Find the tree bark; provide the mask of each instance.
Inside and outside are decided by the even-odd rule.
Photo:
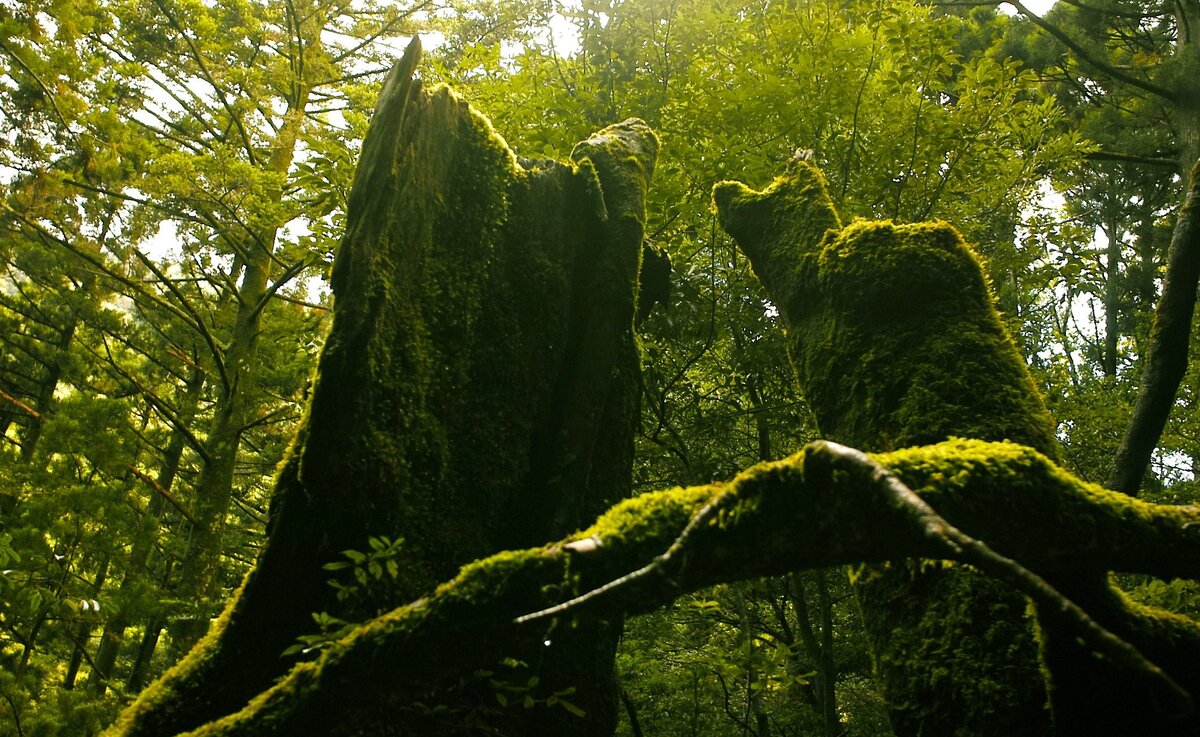
[[[1053,455],[1056,448],[1051,420],[992,304],[978,261],[948,224],[897,225],[859,222],[843,229],[816,167],[797,159],[771,187],[759,193],[735,183],[719,184],[713,193],[723,227],[736,239],[788,325],[790,354],[800,383],[826,438],[881,451],[939,441],[951,436],[1014,440]],[[976,573],[912,564],[859,570],[856,588],[884,697],[897,735],[951,735],[963,730],[977,735],[1049,734],[1050,720],[1024,597]],[[1008,654],[1003,668],[996,669],[996,652]],[[982,683],[1000,685],[989,693],[979,688]]]
[[[337,306],[308,416],[277,481],[266,549],[216,627],[186,659],[128,709],[109,735],[413,735],[467,732],[473,719],[506,733],[602,734],[612,729],[617,691],[603,687],[611,668],[611,636],[622,614],[649,609],[711,583],[859,562],[877,565],[859,576],[870,628],[900,734],[1048,734],[1047,693],[1021,591],[1039,606],[1058,734],[1118,734],[1095,717],[1119,712],[1155,734],[1195,734],[1200,683],[1200,628],[1189,620],[1119,606],[1108,587],[1088,588],[1114,570],[1193,578],[1200,569],[1200,511],[1152,505],[1076,481],[1036,451],[1010,443],[955,440],[878,457],[895,477],[862,456],[824,442],[783,462],[760,464],[728,483],[646,494],[615,506],[590,528],[553,544],[481,557],[505,545],[536,545],[611,503],[628,488],[636,367],[632,338],[644,195],[658,144],[643,123],[631,121],[601,131],[575,150],[573,163],[519,162],[482,117],[444,87],[428,92],[413,76],[415,47],[389,76],[366,141],[333,278]],[[714,192],[724,225],[740,240],[789,324],[792,359],[825,431],[887,450],[965,435],[1011,440],[1055,453],[1052,423],[991,303],[978,262],[949,225],[858,224],[842,229],[817,170],[799,161],[764,193],[725,183]],[[322,566],[373,535],[404,536],[402,569],[386,588],[345,606],[325,583]],[[474,676],[517,653],[548,677],[528,694],[535,704],[574,680],[583,721],[540,710],[532,720],[486,707],[494,693]],[[279,658],[316,609],[368,620],[308,663]],[[1027,570],[965,537],[960,527],[1049,578],[1068,582],[1099,615],[1092,619]],[[1110,703],[1082,703],[1062,684],[1097,674],[1125,692]],[[894,563],[912,558],[963,560],[1006,583],[925,562],[906,575]]]
[[[167,506],[162,494],[153,494],[148,502],[142,532],[132,543],[117,597],[122,604],[106,622],[93,661],[88,686],[94,693],[103,694],[107,688],[128,628],[133,619],[126,603],[137,587],[145,581],[149,572],[147,566],[155,544],[154,532],[166,514]],[[186,439],[181,429],[177,427],[171,433],[169,442],[164,450],[156,479],[159,488],[169,492],[173,487],[186,445]],[[178,394],[179,420],[190,425],[198,409],[206,374],[197,366],[193,366],[186,384]],[[155,629],[161,630],[161,626],[155,623],[162,618],[156,613],[145,620],[147,637]],[[139,654],[138,663],[144,659]]]
[[[262,313],[267,300],[277,234],[283,223],[276,221],[252,236],[246,236],[240,250],[246,254],[242,277],[236,292],[236,308],[227,346],[216,359],[223,365],[222,382],[216,399],[213,418],[204,443],[204,461],[193,491],[193,511],[196,521],[192,528],[189,549],[182,562],[178,590],[182,600],[194,603],[193,616],[176,620],[171,629],[177,648],[187,649],[205,632],[209,617],[208,601],[221,556],[225,517],[232,503],[234,474],[243,431],[250,421],[257,370],[257,355]],[[264,171],[277,175],[281,182],[286,176],[300,140],[310,88],[297,81],[297,93],[289,102],[283,122],[273,143]],[[268,199],[277,205],[283,198],[283,185],[268,194]]]
[[[977,258],[944,222],[909,225],[857,222],[842,229],[818,169],[798,159],[768,189],[758,192],[737,183],[719,184],[713,194],[723,226],[737,239],[787,322],[793,366],[824,434],[869,448],[888,449],[938,441],[952,436],[1017,441],[1053,456],[1057,451],[1053,423],[993,305]],[[917,563],[862,568],[856,575],[856,589],[883,691],[897,735],[1011,735],[1112,733],[1116,724],[1128,730],[1130,717],[1155,711],[1124,673],[1058,634],[1051,613],[1039,611],[1040,637],[1035,637],[1025,600],[1008,587],[968,569]],[[1157,651],[1173,639],[1166,615],[1136,613],[1113,604],[1121,599],[1102,573],[1045,571],[1047,577],[1067,587],[1111,627],[1139,647]],[[1098,688],[1090,692],[1070,686],[1083,681]],[[1159,734],[1177,728],[1164,716]],[[1048,693],[1053,715],[1045,709]]]
[[[237,711],[297,663],[280,655],[302,635],[314,633],[313,611],[357,622],[429,593],[464,564],[508,547],[532,545],[563,536],[629,493],[638,381],[638,358],[632,331],[643,237],[644,197],[658,148],[654,134],[637,120],[610,127],[576,146],[572,162],[519,161],[486,120],[446,87],[427,90],[413,75],[419,50],[416,41],[387,79],[366,140],[349,203],[347,229],[331,276],[336,306],[306,421],[276,481],[265,548],[255,568],[208,637],[127,711],[113,735],[175,735]],[[494,727],[525,734],[608,734],[615,724],[618,701],[612,663],[621,619],[603,617],[541,633],[536,641],[510,644],[479,668],[496,671],[507,657],[527,662],[521,681],[538,676],[528,695],[541,704],[569,685],[578,687],[566,700],[588,714],[584,730],[567,709],[549,708],[475,711]],[[339,599],[323,566],[380,535],[403,539],[397,573],[357,596]],[[449,705],[497,702],[466,670]]]
[[[787,460],[757,465],[727,483],[646,493],[616,506],[590,527],[559,542],[534,549],[505,552],[470,565],[427,597],[382,615],[335,644],[313,663],[299,665],[240,711],[189,733],[193,737],[256,735],[420,735],[422,711],[468,674],[488,667],[523,642],[543,640],[552,615],[529,615],[563,599],[591,591],[558,614],[558,627],[568,626],[572,617],[648,611],[682,594],[718,583],[862,561],[874,562],[949,554],[934,528],[922,525],[862,473],[866,469],[840,463],[828,444],[818,443]],[[1200,512],[1196,508],[1155,505],[1080,482],[1031,449],[1007,443],[955,440],[933,446],[909,449],[875,457],[949,521],[1032,568],[1090,573],[1112,570],[1148,573],[1162,577],[1195,576],[1200,567]],[[1159,701],[1133,713],[1152,728],[1172,720],[1175,728],[1154,734],[1191,734],[1200,726],[1193,705],[1172,696],[1161,677],[1146,668],[1130,673],[1139,693],[1153,693]],[[1177,652],[1158,665],[1195,700],[1200,694],[1200,627],[1178,622]],[[622,575],[651,561],[636,575]],[[123,727],[137,716],[126,713]]]
[[[1186,374],[1200,271],[1200,215],[1197,202],[1200,197],[1200,160],[1192,169],[1184,203],[1179,211],[1168,252],[1166,273],[1163,279],[1162,293],[1157,304],[1135,409],[1117,452],[1107,487],[1132,495],[1138,493],[1173,406],[1178,388]]]

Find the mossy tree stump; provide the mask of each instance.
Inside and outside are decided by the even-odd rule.
[[[198,727],[240,709],[297,662],[280,656],[301,635],[314,633],[313,611],[357,622],[425,595],[467,563],[504,549],[539,544],[577,529],[629,493],[639,371],[633,328],[642,248],[645,192],[657,154],[657,138],[640,120],[613,126],[577,145],[570,162],[519,160],[486,120],[445,86],[428,91],[413,75],[420,48],[415,41],[385,83],[362,153],[348,208],[348,225],[333,270],[334,321],[320,362],[308,416],[276,483],[266,545],[255,569],[205,640],[126,712],[114,734],[165,737]],[[573,734],[609,734],[615,724],[613,657],[621,619],[593,619],[555,633],[553,648],[518,643],[501,655],[529,663],[517,676],[542,680],[529,694],[540,701],[568,685],[576,688],[570,702],[589,713],[584,723],[563,709],[541,709],[529,723],[519,707],[494,719],[529,734],[563,734],[559,720],[570,719]],[[323,566],[339,559],[343,550],[367,550],[369,536],[402,537],[397,572],[361,595],[339,601]]]
[[[718,184],[713,196],[723,226],[737,240],[784,318],[793,366],[824,436],[864,449],[886,451],[959,437],[1013,441],[1057,457],[1053,422],[994,306],[981,264],[948,223],[897,224],[861,221],[842,226],[818,168],[798,157],[768,188],[758,192],[734,181]],[[1026,600],[1007,586],[961,566],[917,561],[862,567],[856,573],[856,588],[881,685],[897,735],[906,736],[1174,733],[1196,729],[1195,722],[1164,713],[1133,676],[1107,664],[1044,621],[1040,631],[1032,624]],[[1173,617],[1136,611],[1109,585],[1106,570],[1084,565],[1039,571],[1121,637],[1148,652],[1181,683],[1194,688],[1200,667],[1178,656],[1178,652],[1198,653],[1200,629]]]
[[[334,270],[335,316],[306,421],[277,482],[266,547],[255,570],[202,644],[127,710],[109,735],[373,737],[454,733],[446,718],[511,734],[605,734],[612,729],[611,649],[620,618],[715,583],[847,563],[866,563],[859,585],[887,697],[901,735],[1056,735],[1195,734],[1200,727],[1200,630],[1192,621],[1132,606],[1106,583],[1108,570],[1195,578],[1200,570],[1200,510],[1150,504],[1079,482],[1029,446],[1054,454],[1052,425],[992,306],[978,262],[948,225],[840,224],[817,170],[799,161],[762,193],[728,182],[714,192],[722,221],[742,244],[789,325],[793,363],[826,433],[870,448],[899,449],[874,458],[821,442],[790,458],[750,468],[728,483],[655,492],[614,505],[594,525],[550,544],[483,557],[503,546],[538,545],[575,527],[628,492],[637,367],[633,338],[645,191],[658,144],[636,120],[611,127],[578,146],[570,163],[518,161],[482,117],[447,89],[424,90],[412,77],[415,48],[389,77],[367,140],[351,199],[348,230]],[[529,718],[480,705],[477,674],[512,656],[528,658],[546,679],[522,694],[547,700],[569,683],[586,719],[546,709]],[[403,568],[388,586],[349,603],[338,600],[321,567],[374,535],[403,536]],[[321,610],[367,620],[306,663],[279,657]],[[942,558],[982,566],[1039,601],[1042,666],[1021,595],[965,570],[913,558]],[[1056,583],[1084,605],[1082,613],[1012,560],[988,558],[951,523]],[[912,448],[951,435],[1013,439],[1026,445],[958,440]]]

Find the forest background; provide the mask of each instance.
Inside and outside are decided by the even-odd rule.
[[[412,33],[426,37],[425,79],[453,84],[525,156],[563,158],[594,129],[633,115],[646,119],[664,141],[648,203],[648,234],[673,263],[671,297],[640,326],[643,384],[635,489],[720,480],[759,460],[784,457],[817,436],[787,364],[777,315],[709,208],[712,183],[730,177],[764,186],[799,147],[811,149],[846,217],[952,221],[983,255],[1005,319],[1048,399],[1070,469],[1085,479],[1107,482],[1143,377],[1176,212],[1195,152],[1195,41],[1183,38],[1174,3],[1061,2],[1039,17],[1017,4],[807,0],[749,3],[647,0],[414,3],[63,0],[0,4],[0,259],[0,424],[0,736],[95,734],[141,688],[195,643],[252,562],[263,539],[273,473],[301,417],[329,313],[328,270],[343,227],[347,190],[381,77]],[[852,597],[840,570],[716,587],[628,623],[619,658],[627,734],[889,734]],[[1200,442],[1196,369],[1189,365],[1141,488],[1146,499],[1194,503]],[[374,538],[330,565],[353,569],[362,587],[393,575],[401,540]],[[1196,616],[1200,589],[1188,582],[1130,578],[1123,582],[1138,599]],[[301,649],[320,647],[347,624],[318,615]],[[505,680],[497,701],[523,701],[522,686]]]

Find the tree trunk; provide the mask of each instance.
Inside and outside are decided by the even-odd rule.
[[[424,734],[419,719],[461,680],[511,654],[523,642],[584,617],[648,611],[689,592],[719,583],[863,561],[875,563],[917,556],[958,559],[1003,578],[1054,614],[1058,630],[1121,664],[1129,691],[1126,719],[1139,718],[1153,734],[1194,735],[1200,724],[1195,705],[1200,694],[1200,625],[1179,616],[1164,620],[1174,637],[1171,652],[1156,651],[1151,663],[1095,628],[1094,622],[1012,561],[1047,570],[1073,570],[1088,577],[1108,569],[1194,579],[1200,569],[1200,509],[1146,503],[1078,481],[1033,450],[1009,443],[957,440],[877,456],[875,460],[827,443],[815,443],[787,460],[754,466],[727,483],[646,493],[617,505],[588,528],[540,548],[505,552],[471,564],[428,596],[380,616],[334,644],[315,662],[294,668],[238,712],[198,729],[192,737],[259,737],[300,734],[334,737]],[[1007,561],[987,552],[977,541],[987,540],[1012,558]],[[1125,737],[1131,732],[1101,729],[1088,734]],[[1060,734],[1079,734],[1066,719],[1059,722]],[[968,540],[948,525],[973,530],[977,540]],[[124,728],[138,719],[137,707],[122,720]],[[1002,689],[1002,684],[983,680],[980,690]]]
[[[74,690],[75,683],[96,622],[87,613],[86,609],[76,629],[72,653],[63,682],[63,688],[67,690]],[[100,565],[90,590],[92,599],[95,600],[99,597],[105,582],[109,565],[109,559],[107,554]]]
[[[222,541],[226,515],[232,503],[234,474],[242,434],[249,421],[253,403],[260,324],[265,302],[269,297],[269,279],[273,267],[276,236],[283,222],[277,222],[245,240],[241,249],[246,256],[241,280],[236,293],[236,313],[227,346],[219,358],[224,368],[213,419],[204,444],[205,460],[193,491],[193,512],[195,519],[188,553],[183,559],[177,595],[196,606],[191,616],[177,621],[171,628],[176,647],[186,650],[207,629],[209,621],[208,601],[223,548]],[[309,88],[299,84],[274,141],[265,170],[278,176],[281,182],[286,177],[301,136]],[[268,196],[276,204],[283,199],[283,189],[281,185]]]
[[[1180,208],[1169,248],[1161,296],[1157,305],[1134,412],[1116,454],[1113,469],[1107,487],[1133,496],[1138,493],[1174,403],[1178,388],[1186,373],[1200,269],[1200,166],[1199,160],[1192,169],[1184,203]]]
[[[793,364],[825,434],[876,449],[903,447],[958,436],[1014,441],[1056,455],[1052,422],[992,304],[977,258],[946,224],[856,223],[842,229],[818,171],[806,162],[793,161],[786,174],[761,193],[732,182],[719,185],[714,193],[723,224],[739,242],[787,321]],[[1138,728],[1165,735],[1179,728],[1122,672],[1056,631],[1052,612],[1039,611],[1043,660],[1051,678],[1044,683],[1024,599],[999,582],[963,568],[917,563],[864,568],[857,573],[856,588],[885,697],[898,735],[1048,735],[1051,715],[1044,708],[1048,688],[1058,735],[1112,733]],[[1048,570],[1042,573],[1079,597],[1104,624],[1139,647],[1164,654],[1180,639],[1167,617],[1129,608],[1101,574]]]
[[[1121,227],[1115,218],[1107,218],[1103,228],[1108,240],[1106,252],[1105,281],[1103,300],[1105,315],[1105,331],[1102,350],[1101,363],[1103,374],[1109,378],[1115,378],[1117,370],[1119,338],[1119,303],[1121,291],[1119,282],[1122,251],[1121,234]]]
[[[155,617],[147,623],[126,682],[127,689],[133,693],[140,691],[146,684],[150,676],[152,663],[165,623],[161,617]]]
[[[481,116],[445,87],[428,91],[412,76],[419,48],[415,42],[384,85],[349,201],[348,227],[333,270],[335,310],[308,416],[275,485],[266,546],[254,569],[209,636],[126,712],[117,735],[173,735],[238,710],[296,663],[279,655],[300,636],[313,633],[313,611],[357,621],[428,594],[461,566],[506,547],[534,545],[566,534],[629,493],[638,380],[638,359],[632,331],[643,237],[644,195],[658,146],[654,135],[637,120],[608,128],[577,146],[570,165],[544,160],[520,162]],[[570,685],[578,689],[564,699],[587,712],[583,721],[561,708],[501,709],[490,718],[495,726],[527,734],[609,734],[615,724],[617,700],[612,662],[621,619],[594,619],[545,631],[500,655],[529,663],[519,680],[540,679],[528,694],[539,703]],[[322,566],[382,535],[403,539],[396,576],[341,601]],[[447,733],[440,716],[412,714],[403,719],[412,730]],[[496,703],[485,682],[460,685],[460,698]],[[396,716],[348,712],[345,719],[366,731],[369,720]],[[499,671],[501,656],[483,667]]]
[[[147,564],[155,545],[154,533],[168,508],[161,494],[153,494],[147,506],[145,525],[148,529],[134,539],[117,598],[124,603],[137,586],[147,579]],[[114,668],[127,629],[132,622],[130,612],[122,605],[106,622],[92,665],[88,686],[94,693],[104,693]],[[181,428],[175,428],[163,454],[156,481],[161,489],[169,492],[173,486],[187,441]],[[180,423],[190,423],[196,414],[205,380],[205,373],[195,365],[178,400]],[[146,621],[148,630],[154,626],[152,621]]]
[[[1117,451],[1107,487],[1132,495],[1138,494],[1175,401],[1178,389],[1186,374],[1200,271],[1200,217],[1196,213],[1200,184],[1200,74],[1181,72],[1175,74],[1171,116],[1178,147],[1179,172],[1185,186],[1182,202],[1169,248],[1161,295],[1157,304],[1135,408]],[[1196,69],[1200,61],[1200,7],[1196,3],[1180,2],[1174,4],[1177,35],[1173,63],[1178,70]]]
[[[824,737],[838,737],[843,731],[836,703],[836,669],[833,657],[833,636],[832,603],[824,568],[813,572],[817,586],[820,627],[819,635],[812,623],[813,618],[801,574],[797,573],[789,577],[789,595],[797,616],[798,627],[804,647],[813,663],[815,672],[812,694],[812,702],[821,719]]]
[[[70,313],[67,317],[65,325],[61,328],[59,341],[52,348],[49,362],[46,366],[46,375],[39,385],[38,393],[33,404],[37,414],[30,416],[29,424],[21,438],[20,447],[20,457],[22,461],[28,463],[32,461],[39,440],[46,421],[52,416],[56,390],[62,377],[64,360],[73,340],[79,321],[78,314]]]

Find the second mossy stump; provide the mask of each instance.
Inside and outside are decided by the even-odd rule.
[[[1053,421],[996,309],[981,264],[952,225],[937,222],[906,225],[861,221],[842,226],[818,168],[798,158],[769,186],[759,192],[736,182],[722,182],[713,191],[722,226],[736,239],[785,320],[790,356],[799,382],[826,437],[864,450],[886,451],[959,437],[1014,441],[1058,458]],[[854,579],[882,691],[896,732],[900,737],[1122,734],[1128,725],[1173,735],[1189,728],[1175,715],[1160,713],[1140,674],[1122,673],[1044,627],[1040,633],[1023,595],[964,567],[929,560],[857,568]],[[1162,652],[1167,641],[1194,653],[1197,629],[1164,626],[1175,620],[1164,614],[1148,615],[1112,604],[1121,598],[1100,572],[1041,571],[1110,629],[1145,651]],[[1169,673],[1192,693],[1197,667],[1181,664]]]

